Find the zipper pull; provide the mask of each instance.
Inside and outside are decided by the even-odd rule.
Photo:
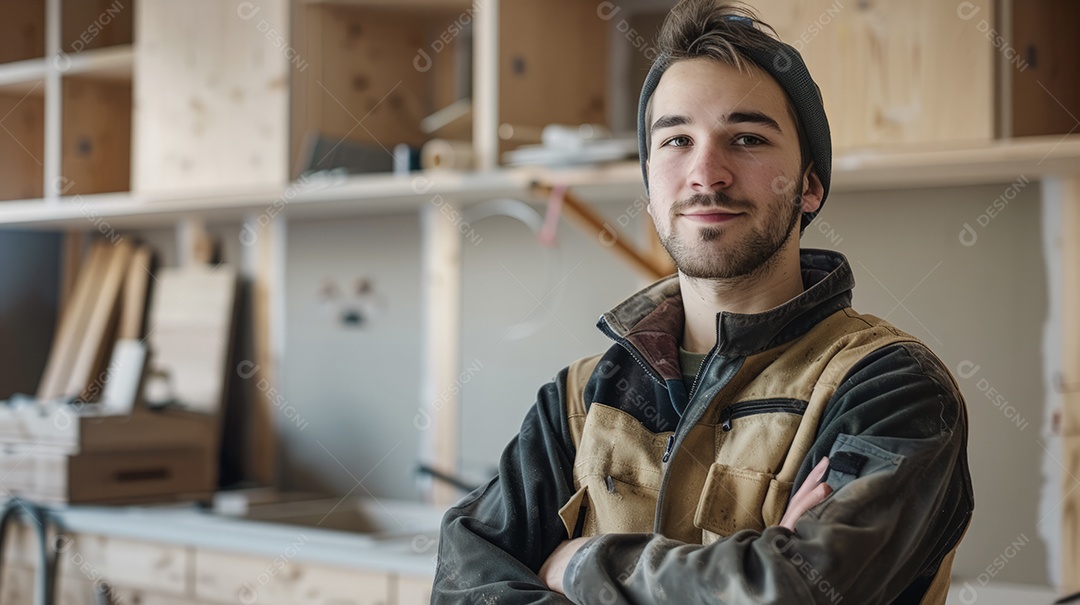
[[[721,413],[722,427],[723,431],[727,432],[732,430],[732,414],[729,407],[724,409]]]
[[[674,435],[670,435],[668,440],[665,452],[662,459],[662,463],[666,463],[669,461],[675,440]]]

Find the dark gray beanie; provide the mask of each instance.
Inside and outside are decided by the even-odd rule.
[[[811,77],[798,51],[791,46],[773,38],[762,36],[768,40],[766,47],[747,47],[735,45],[737,51],[775,78],[787,95],[799,120],[799,125],[807,143],[815,171],[823,185],[823,196],[818,211],[803,213],[800,234],[820,211],[829,192],[832,154],[830,131],[819,88]],[[645,187],[648,193],[648,173],[646,165],[649,151],[646,139],[646,107],[663,74],[672,63],[667,53],[661,53],[654,62],[645,80],[639,101],[638,116],[638,137],[641,166]],[[742,20],[739,16],[731,20]]]

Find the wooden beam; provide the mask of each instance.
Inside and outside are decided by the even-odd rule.
[[[474,25],[474,37],[473,70],[475,82],[475,90],[473,112],[473,146],[478,170],[492,170],[498,166],[498,152],[499,148],[498,127],[500,119],[499,112],[499,74],[500,68],[499,45],[499,21],[500,5],[499,0],[486,0],[476,11]]]
[[[429,466],[448,475],[456,475],[459,464],[460,401],[458,384],[461,367],[461,260],[462,236],[452,216],[460,216],[460,212],[450,200],[442,200],[441,205],[430,204],[421,210],[423,279],[424,296],[423,363],[420,409],[415,423],[417,429],[423,431],[421,460]],[[451,504],[461,497],[456,489],[444,483],[433,480],[428,494],[435,504]]]
[[[610,223],[587,203],[568,191],[562,195],[563,206],[568,217],[589,235],[595,235],[601,245],[610,249],[647,278],[655,281],[674,272],[673,265],[664,264],[653,249],[643,251],[633,244],[629,237]],[[534,184],[533,192],[544,197],[551,195],[553,187],[545,184]]]
[[[1061,594],[1071,594],[1080,591],[1080,488],[1077,478],[1080,474],[1080,372],[1080,315],[1076,312],[1080,307],[1080,177],[1061,178],[1055,185],[1060,197],[1061,217],[1061,248],[1062,312],[1061,327],[1063,336],[1061,368],[1062,412],[1062,461],[1065,466],[1061,478],[1061,488],[1064,499],[1062,505]]]

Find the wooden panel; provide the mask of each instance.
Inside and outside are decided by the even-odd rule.
[[[532,0],[506,0],[500,3],[499,82],[499,120],[504,123],[541,127],[551,123],[571,124],[590,123],[608,124],[607,79],[607,62],[612,23],[599,18],[595,3],[569,0],[539,3]],[[501,151],[513,148],[518,144],[502,142]],[[552,32],[558,32],[558,37],[553,39]]]
[[[37,393],[39,399],[46,400],[64,395],[79,344],[95,299],[115,248],[103,240],[98,240],[91,248],[90,252],[79,271],[73,293],[65,303],[57,329],[54,334],[49,356]],[[7,426],[0,425],[0,432],[5,431]]]
[[[216,454],[210,450],[159,450],[90,454],[82,454],[68,458],[68,501],[72,503],[100,503],[163,499],[205,499],[216,488]]]
[[[91,393],[99,393],[107,374],[105,368],[112,345],[119,309],[120,291],[129,266],[133,247],[130,241],[122,240],[110,247],[112,251],[97,294],[92,300],[86,324],[79,330],[75,341],[76,353],[70,368],[66,389],[59,394],[66,396],[82,396],[85,401],[95,400]]]
[[[1060,241],[1062,262],[1061,267],[1062,315],[1061,326],[1063,337],[1061,356],[1061,379],[1063,394],[1063,410],[1061,432],[1066,438],[1080,439],[1080,177],[1059,179],[1061,214],[1060,218],[1061,232]],[[1080,565],[1074,571],[1080,583]],[[1080,507],[1080,491],[1074,494]]]
[[[32,1],[20,0],[6,0],[0,4],[0,22],[4,27],[5,35],[0,38],[0,63],[4,63],[35,58],[45,57],[45,0]]]
[[[226,383],[231,373],[227,368],[234,323],[237,277],[234,270],[224,265],[199,265],[184,269],[164,268],[158,272],[150,310],[147,341],[153,353],[149,363],[151,373],[161,380],[168,395],[187,409],[207,413],[216,413],[221,406]],[[158,388],[148,385],[145,393],[150,393]]]
[[[81,77],[70,77],[63,80],[62,171],[67,195],[125,191],[130,190],[132,86],[130,82],[92,79]]]
[[[43,165],[44,157],[44,98],[38,94],[28,96],[0,91],[0,141],[0,200],[42,198],[44,177]],[[35,92],[40,93],[44,90],[39,86]]]
[[[25,497],[37,502],[54,503],[62,503],[67,501],[67,456],[62,453],[49,453],[45,447],[35,450],[17,447],[5,447],[0,452],[0,471],[5,476],[4,487],[12,496]]]
[[[35,568],[23,566],[7,565],[5,561],[0,590],[0,605],[26,605],[35,603],[35,589],[38,581]],[[91,580],[66,576],[62,576],[56,579],[55,590],[55,605],[97,605],[94,595],[95,583]]]
[[[132,189],[143,192],[210,190],[219,187],[281,186],[287,181],[289,60],[287,56],[288,0],[265,0],[254,4],[233,0],[143,0],[137,10],[134,77],[134,144]]]
[[[300,533],[292,544],[282,544],[282,551],[277,558],[266,558],[204,550],[195,553],[195,596],[201,601],[216,603],[257,603],[264,605],[391,605],[391,579],[386,574],[302,563],[292,560],[304,547],[304,537]]]
[[[13,445],[38,446],[60,450],[88,452],[148,449],[173,449],[189,447],[214,448],[217,419],[204,414],[177,410],[150,411],[141,407],[134,408],[131,414],[120,416],[79,415],[73,408],[50,407],[44,415],[37,409],[0,406],[0,443]]]
[[[135,2],[128,0],[63,0],[61,7],[61,26],[62,30],[61,51],[68,53],[73,53],[120,44],[131,44],[133,39],[133,13]]]
[[[132,589],[120,586],[113,588],[114,602],[119,605],[207,605],[202,601],[198,601],[193,597],[166,595],[146,590]],[[235,601],[228,605],[235,605]]]
[[[433,582],[433,578],[428,577],[398,576],[397,581],[397,605],[425,605],[430,603]]]
[[[1080,591],[1080,492],[1078,478],[1080,474],[1080,312],[1080,199],[1080,178],[1061,179],[1061,251],[1062,329],[1063,339],[1061,355],[1062,411],[1062,453],[1061,491],[1064,499],[1062,506],[1061,580],[1060,593],[1069,594]]]
[[[1062,440],[1062,461],[1065,467],[1062,473],[1061,486],[1062,493],[1066,494],[1062,507],[1061,578],[1060,593],[1071,594],[1080,591],[1080,495],[1080,482],[1075,478],[1080,477],[1080,437],[1065,435]],[[1071,405],[1080,405],[1079,397],[1073,395]]]
[[[109,537],[81,535],[72,536],[70,544],[64,541],[63,551],[58,554],[59,574],[74,577],[86,577],[86,568],[79,564],[85,562],[98,574],[113,584],[133,588],[150,590],[162,594],[185,595],[187,590],[187,581],[192,568],[193,550],[182,546],[160,544]]]
[[[382,146],[389,152],[395,144],[421,145],[426,138],[419,128],[421,119],[454,100],[450,81],[458,36],[450,32],[451,23],[460,28],[461,14],[438,11],[419,13],[388,9],[331,5],[309,5],[299,18],[304,29],[297,36],[297,40],[307,45],[300,51],[307,63],[306,69],[294,71],[293,76],[298,80],[297,99],[294,105],[295,137],[299,140],[312,131],[334,138],[346,138]],[[438,40],[432,48],[432,35]],[[437,39],[443,34],[448,42]]]
[[[1074,24],[1080,22],[1080,3],[1055,0],[1026,0],[1017,4],[1012,13],[1012,48],[1017,54],[1012,60],[1002,57],[1009,65],[1011,80],[1012,108],[1012,136],[1073,133],[1080,125],[1080,77],[1080,38],[1075,35]]]
[[[933,0],[841,2],[837,0],[804,0],[794,4],[785,0],[751,0],[764,20],[774,26],[782,38],[801,52],[822,92],[830,122],[834,148],[940,141],[989,140],[994,134],[994,100],[993,71],[995,50],[980,27],[980,22],[994,23],[992,0],[973,1],[975,15],[966,20],[959,16],[956,3]]]
[[[11,565],[5,565],[0,574],[0,605],[24,605],[34,602],[34,571],[28,568]]]

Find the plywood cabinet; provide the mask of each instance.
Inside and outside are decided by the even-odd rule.
[[[302,555],[318,547],[299,532],[293,542],[284,544],[277,554],[261,555],[210,548],[159,543],[107,536],[78,534],[63,536],[57,542],[57,605],[94,605],[94,592],[108,585],[115,602],[145,605],[234,605],[238,603],[258,603],[264,605],[420,605],[430,602],[431,578],[419,576],[312,562]],[[24,605],[32,602],[38,562],[36,535],[26,525],[16,524],[6,540],[3,575],[0,579],[0,605]]]

